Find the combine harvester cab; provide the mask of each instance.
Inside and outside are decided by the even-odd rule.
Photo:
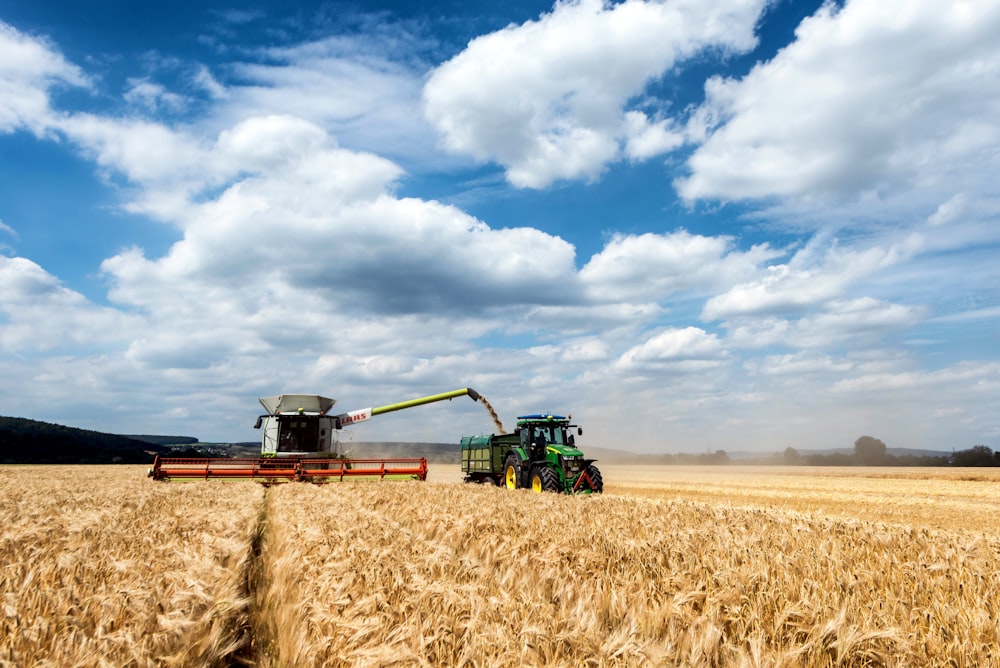
[[[364,480],[409,479],[426,480],[428,471],[427,458],[383,458],[355,459],[340,451],[339,431],[348,426],[367,421],[378,415],[462,396],[469,396],[475,401],[480,401],[480,395],[470,387],[379,407],[366,408],[335,415],[328,414],[337,401],[318,395],[289,394],[260,398],[260,402],[267,413],[258,417],[255,428],[262,429],[261,458],[162,458],[157,456],[147,475],[157,480],[185,479],[253,479],[267,484],[288,481],[300,481],[321,483],[360,479]]]
[[[593,459],[586,459],[581,451],[575,447],[575,440],[572,430],[582,437],[582,429],[570,423],[572,417],[544,414],[519,416],[516,431],[510,434],[468,436],[461,438],[462,458],[462,471],[466,474],[465,481],[505,486],[509,489],[529,488],[536,492],[554,492],[570,494],[603,493],[603,478]]]

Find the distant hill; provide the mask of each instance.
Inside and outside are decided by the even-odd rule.
[[[168,452],[170,447],[148,440],[68,427],[29,419],[0,416],[0,463],[40,463],[44,464],[95,463],[150,463],[154,454]]]

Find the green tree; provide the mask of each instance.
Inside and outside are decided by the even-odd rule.
[[[876,466],[885,463],[887,447],[884,442],[879,439],[869,436],[861,436],[855,441],[854,448],[854,459],[856,464],[871,466]]]
[[[971,449],[963,450],[954,453],[952,459],[952,464],[956,466],[969,467],[973,467],[992,466],[994,461],[994,453],[990,448],[984,445],[975,445]]]
[[[787,447],[784,452],[784,463],[790,465],[797,465],[801,463],[801,457],[799,452],[795,448],[791,447]]]

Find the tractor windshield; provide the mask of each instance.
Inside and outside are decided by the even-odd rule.
[[[554,444],[561,445],[565,444],[565,434],[564,429],[560,426],[547,426],[543,427],[535,426],[533,433],[533,441],[535,441],[541,436],[547,444]]]

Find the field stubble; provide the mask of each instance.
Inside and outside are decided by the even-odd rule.
[[[911,491],[907,479],[830,476],[811,470],[791,477],[715,471],[714,489],[703,470],[656,472],[690,479],[667,481],[643,467],[629,484],[615,467],[607,467],[608,493],[601,497],[565,497],[448,482],[277,486],[266,490],[251,483],[152,483],[133,468],[106,469],[106,482],[76,474],[44,484],[16,469],[0,469],[0,495],[7,510],[0,548],[0,595],[5,595],[0,659],[31,658],[36,665],[99,665],[105,655],[109,665],[209,664],[238,659],[260,666],[367,665],[487,666],[642,665],[797,666],[1000,666],[1000,621],[993,602],[1000,600],[1000,536],[992,529],[910,522],[890,506],[885,522],[846,516],[846,505],[825,513],[822,482],[832,484],[831,494],[850,494],[851,481],[858,485],[855,504],[863,516],[869,480],[881,480],[876,499],[933,492],[944,498],[949,482],[929,479]],[[983,492],[964,489],[951,502],[973,505]],[[453,474],[444,466],[437,479]]]

